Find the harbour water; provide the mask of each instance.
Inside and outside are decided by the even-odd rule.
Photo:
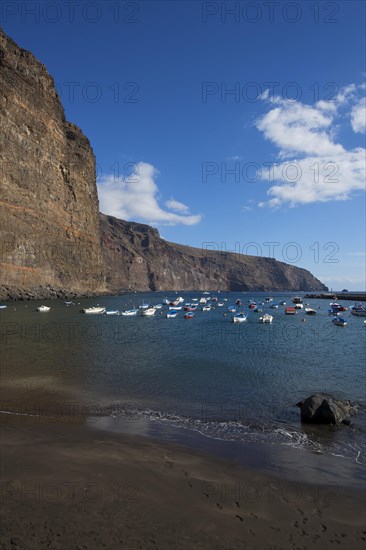
[[[315,299],[307,300],[318,314],[309,317],[302,309],[293,316],[285,315],[283,306],[272,310],[266,302],[261,308],[275,317],[272,324],[259,323],[259,314],[248,309],[248,299],[263,303],[268,293],[211,293],[226,302],[222,308],[213,303],[212,311],[197,311],[193,320],[185,320],[183,311],[174,319],[166,319],[166,305],[152,317],[132,317],[80,314],[81,308],[100,305],[110,309],[129,309],[144,302],[156,304],[166,298],[175,298],[175,293],[144,293],[79,300],[67,307],[63,300],[35,302],[9,302],[7,308],[1,311],[2,342],[1,407],[3,418],[17,416],[23,422],[60,422],[81,421],[96,429],[166,437],[179,442],[194,441],[197,436],[204,436],[208,447],[212,441],[219,441],[221,446],[247,444],[295,448],[298,452],[333,456],[341,465],[346,462],[361,465],[366,463],[365,422],[366,418],[365,343],[366,329],[363,318],[343,313],[349,324],[345,327],[334,326],[328,313],[329,301]],[[299,409],[294,405],[302,399],[320,390],[358,403],[359,409],[351,427],[307,426],[301,424]],[[246,322],[235,325],[226,309],[240,298],[249,317]],[[290,306],[293,294],[271,294],[275,302],[283,300]],[[202,293],[181,293],[185,302],[201,297]],[[51,306],[49,313],[38,313],[35,308],[42,303]]]

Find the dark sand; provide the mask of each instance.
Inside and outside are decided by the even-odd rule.
[[[289,482],[225,461],[221,461],[180,446],[137,437],[87,429],[84,425],[40,424],[23,425],[8,419],[3,422],[1,434],[1,504],[0,549],[93,549],[106,548],[111,550],[168,549],[327,549],[366,550],[366,521],[364,492],[341,488],[334,492],[319,482],[312,485],[300,483]]]

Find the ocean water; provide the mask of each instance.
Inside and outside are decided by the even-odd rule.
[[[272,325],[259,323],[259,313],[248,310],[248,299],[263,303],[268,293],[222,293],[210,294],[226,300],[224,308],[214,305],[210,312],[197,311],[193,320],[185,320],[183,310],[176,319],[166,319],[167,305],[153,317],[93,316],[80,314],[81,308],[99,304],[110,309],[128,309],[145,301],[151,304],[161,303],[164,297],[175,298],[175,293],[145,293],[77,300],[75,305],[66,306],[62,300],[35,302],[9,302],[7,310],[1,310],[2,350],[1,373],[1,409],[4,417],[18,415],[22,422],[84,422],[100,429],[148,435],[168,429],[170,434],[179,434],[179,440],[192,438],[192,434],[202,435],[210,440],[293,447],[299,451],[330,455],[360,465],[366,463],[366,391],[365,358],[366,329],[363,318],[343,313],[349,324],[345,327],[334,326],[328,313],[329,300],[304,299],[318,312],[316,316],[307,316],[302,309],[294,316],[284,315],[284,305],[272,310],[266,303],[261,307],[275,317]],[[320,390],[358,404],[359,409],[351,427],[310,426],[301,424],[297,402]],[[249,314],[246,323],[233,324],[227,309],[239,297]],[[293,294],[270,294],[276,302],[284,299],[290,306]],[[52,306],[50,313],[37,313],[36,306],[42,303]],[[181,294],[186,302],[203,294],[190,292]],[[345,300],[342,304],[349,308],[353,303]]]

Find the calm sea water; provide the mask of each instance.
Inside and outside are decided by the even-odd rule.
[[[82,421],[99,423],[99,427],[141,433],[152,423],[186,434],[198,433],[220,440],[293,446],[302,450],[335,455],[340,459],[362,464],[366,463],[365,422],[366,417],[365,354],[366,329],[363,318],[344,313],[349,326],[339,327],[332,324],[327,300],[304,300],[317,310],[317,316],[306,316],[302,309],[294,316],[285,316],[283,305],[276,310],[265,304],[262,309],[275,317],[272,325],[258,323],[259,314],[248,310],[248,299],[264,302],[268,294],[230,293],[215,294],[220,300],[227,299],[224,307],[216,307],[208,312],[198,311],[193,320],[184,320],[182,310],[177,319],[165,319],[166,305],[152,317],[92,316],[79,314],[81,308],[99,304],[110,309],[127,309],[145,302],[157,304],[165,297],[174,298],[175,294],[157,293],[140,294],[79,300],[75,305],[66,306],[63,301],[11,302],[1,313],[2,342],[1,383],[1,411],[23,416],[25,421]],[[351,427],[302,426],[296,402],[319,390],[357,402],[359,411]],[[240,325],[231,323],[227,308],[241,298],[249,315],[248,320]],[[285,300],[291,306],[292,294],[271,294],[275,301]],[[49,313],[36,313],[35,308],[42,303],[52,306]],[[203,294],[190,292],[181,294],[187,302]],[[353,302],[343,302],[348,309]]]

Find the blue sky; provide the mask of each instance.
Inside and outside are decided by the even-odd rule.
[[[201,2],[194,1],[98,2],[29,2],[3,2],[0,13],[2,27],[21,47],[31,50],[46,66],[56,82],[68,119],[81,127],[90,140],[97,159],[99,196],[102,212],[157,226],[164,239],[194,246],[270,256],[308,269],[333,289],[365,289],[365,3],[360,1],[334,2]]]

